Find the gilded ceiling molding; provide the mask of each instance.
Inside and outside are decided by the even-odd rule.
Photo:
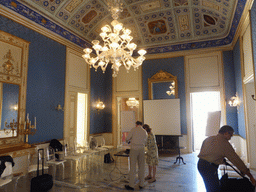
[[[249,15],[249,11],[250,11],[253,4],[254,0],[247,0],[243,13],[240,20],[239,24],[237,28],[237,32],[236,32],[231,45],[232,47],[232,49],[235,45],[237,41],[237,40],[243,32],[244,29],[246,25],[245,23],[250,21],[247,20],[251,18],[248,18],[250,14]]]
[[[145,3],[145,1],[140,1],[140,3],[130,3],[125,1],[127,8],[128,17],[134,14],[138,17],[136,21],[132,18],[128,20],[125,24],[127,28],[131,27],[132,32],[135,26],[139,27],[144,39],[137,39],[139,46],[147,47],[147,55],[154,54],[211,48],[225,46],[233,43],[233,40],[237,30],[238,25],[247,3],[245,0],[238,0],[223,2],[224,9],[219,13],[222,3],[219,1],[213,2],[209,0],[204,0],[202,13],[199,9],[191,9],[186,1],[176,1],[175,5],[167,1],[162,2],[164,7],[169,7],[177,12],[173,13],[168,9],[163,9],[157,14],[153,13],[141,14],[140,6],[151,10],[152,6],[156,8],[163,5],[156,2]],[[0,4],[13,11],[16,12],[16,16],[21,15],[37,25],[47,28],[47,33],[54,33],[82,47],[89,47],[92,45],[87,42],[99,35],[97,31],[99,30],[98,22],[104,23],[109,21],[109,14],[103,1],[72,1],[73,3],[69,9],[64,1],[45,1],[48,5],[44,5],[42,0],[30,2],[29,0],[15,1],[2,0]],[[192,11],[197,19],[194,21],[196,25],[190,22],[189,16]],[[192,39],[192,26],[196,26],[196,39]],[[178,18],[180,20],[175,28],[174,18]],[[58,23],[63,23],[67,28],[71,27],[68,31]],[[200,6],[198,1],[193,1],[194,6]],[[80,3],[81,6],[77,10],[77,13],[75,8]],[[178,34],[176,31],[178,27],[182,31]],[[215,29],[204,28],[211,25]],[[224,20],[232,20],[230,24]],[[204,19],[199,19],[201,14]],[[186,43],[191,40],[194,41],[191,43]],[[133,37],[136,39],[137,32]],[[164,19],[166,15],[169,19]],[[206,37],[211,37],[208,41]],[[47,12],[46,17],[43,13]],[[58,20],[53,22],[54,18]],[[148,29],[151,34],[147,33]],[[230,31],[226,30],[230,27]],[[41,7],[44,10],[40,11]],[[158,35],[157,38],[153,35]],[[167,23],[169,30],[167,30]],[[223,34],[226,36],[219,36]],[[28,7],[34,7],[32,9]],[[206,34],[212,34],[212,36]],[[79,38],[83,36],[85,38]],[[93,7],[94,11],[91,10]]]

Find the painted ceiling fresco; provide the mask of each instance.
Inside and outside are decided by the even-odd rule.
[[[125,27],[131,30],[133,38],[132,42],[136,43],[139,48],[147,49],[148,54],[162,53],[185,50],[222,46],[230,44],[233,39],[241,16],[246,2],[246,0],[123,0],[123,5],[124,9],[118,20],[123,23]],[[83,47],[87,47],[91,45],[91,41],[95,39],[101,39],[99,35],[103,26],[111,23],[112,19],[111,15],[108,9],[106,1],[102,0],[1,0],[0,4],[18,13],[73,42]]]

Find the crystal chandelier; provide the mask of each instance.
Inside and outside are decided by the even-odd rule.
[[[81,56],[84,58],[87,63],[97,71],[97,68],[100,66],[104,74],[108,63],[112,63],[113,77],[117,76],[119,69],[119,67],[123,64],[128,72],[132,66],[136,70],[142,64],[145,59],[144,55],[146,54],[146,50],[139,50],[138,52],[140,56],[133,58],[132,55],[137,46],[135,43],[131,43],[132,38],[134,37],[130,36],[131,30],[124,28],[122,23],[117,22],[120,12],[124,11],[123,10],[122,5],[119,0],[108,0],[108,6],[112,16],[114,20],[110,23],[113,27],[113,31],[109,25],[107,25],[101,28],[102,32],[101,31],[100,35],[103,41],[103,46],[101,46],[99,40],[93,40],[92,42],[93,46],[92,47],[96,53],[96,57],[90,56],[93,50],[89,48],[84,49],[85,54]]]
[[[139,106],[139,101],[134,98],[129,98],[126,102],[127,106],[131,108],[135,107],[138,108]]]
[[[175,83],[174,80],[171,84],[171,86],[169,87],[171,91],[166,91],[166,92],[169,96],[174,95],[175,95]]]

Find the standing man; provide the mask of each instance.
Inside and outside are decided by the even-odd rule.
[[[242,174],[246,174],[250,179],[254,186],[256,182],[250,171],[236,153],[229,141],[233,135],[234,131],[232,127],[226,125],[221,127],[217,135],[215,136],[211,136],[205,139],[203,143],[199,154],[198,169],[204,181],[207,192],[219,192],[220,188],[218,174],[218,168],[219,164],[223,164],[225,157],[240,170]]]
[[[130,164],[129,181],[129,185],[125,185],[126,190],[134,190],[135,183],[136,169],[136,163],[138,160],[138,168],[139,186],[141,190],[144,186],[144,182],[145,162],[145,146],[147,139],[148,134],[147,134],[146,130],[142,128],[142,122],[138,121],[136,123],[136,127],[131,129],[131,130],[126,138],[126,142],[131,143],[130,156],[129,154],[130,160]]]

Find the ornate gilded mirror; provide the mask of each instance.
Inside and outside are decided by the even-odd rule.
[[[148,79],[148,83],[149,99],[165,99],[178,98],[178,88],[177,77],[169,73],[162,70],[161,70],[158,72],[150,78]]]
[[[0,126],[0,148],[6,148],[19,145],[24,142],[24,136],[20,135],[19,133],[21,121],[26,119],[25,118],[26,94],[27,76],[28,54],[29,42],[14,36],[0,30]]]
[[[7,83],[2,83],[1,81],[0,86],[0,106],[1,116],[0,120],[1,124],[0,138],[14,137],[17,136],[17,126],[19,103],[19,92],[20,86],[18,85]]]

